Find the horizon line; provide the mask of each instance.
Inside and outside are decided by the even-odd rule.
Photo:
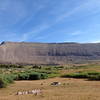
[[[64,42],[37,42],[31,41],[33,42],[23,41],[4,41],[0,42],[0,44],[11,43],[40,43],[47,44],[45,43],[50,44],[96,44],[100,43],[100,42],[70,42],[72,41]]]

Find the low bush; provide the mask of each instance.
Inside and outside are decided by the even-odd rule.
[[[0,88],[3,88],[7,86],[7,85],[6,81],[2,78],[0,76]]]
[[[13,83],[15,78],[17,78],[13,75],[11,74],[7,74],[3,76],[5,77],[3,78],[6,82],[6,83],[10,84],[8,83]]]
[[[96,75],[91,75],[89,78],[89,80],[100,80],[100,74]]]
[[[17,81],[20,80],[37,80],[50,78],[58,76],[59,74],[57,70],[54,69],[56,68],[51,68],[50,66],[50,70],[49,67],[41,68],[43,69],[37,69],[39,68],[35,69],[31,68],[30,69],[25,67],[21,69],[18,69],[22,67],[18,65],[6,65],[0,64],[1,71],[0,78],[0,88],[6,87],[8,84],[13,83],[16,79]],[[62,68],[61,66],[60,68]],[[47,69],[45,68],[49,68]]]
[[[0,64],[0,68],[23,68],[25,66],[19,65],[7,64]]]
[[[5,75],[0,75],[0,88],[6,87],[7,85],[14,82],[15,76],[10,74],[3,74]]]
[[[14,80],[37,80],[44,79],[48,78],[48,75],[45,73],[29,72],[31,73],[25,72],[21,73],[15,74],[8,74],[0,75],[0,88],[6,87],[7,85],[14,82]]]
[[[70,73],[72,74],[68,74],[61,76],[63,77],[76,78],[88,78],[88,74],[86,73]]]
[[[94,72],[96,71],[92,72],[91,71],[89,72],[85,72],[73,73],[67,74],[62,76],[62,77],[69,78],[86,78],[90,80],[100,80],[100,72]]]
[[[48,78],[48,75],[45,73],[32,72],[24,72],[22,73],[18,73],[16,76],[16,80],[37,80],[44,79]]]

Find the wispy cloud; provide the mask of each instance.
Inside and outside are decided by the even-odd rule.
[[[82,14],[83,17],[85,15],[86,16],[92,13],[92,14],[95,13],[100,12],[100,1],[98,0],[85,0],[85,2],[83,2],[79,5],[73,8],[71,11],[63,13],[64,14],[60,14],[60,16],[58,16],[57,20],[56,18],[56,23],[60,22],[60,21],[64,20],[64,19],[76,14],[76,15],[80,13],[86,13],[84,15]],[[80,16],[81,16],[81,15],[80,14]]]
[[[49,27],[48,24],[43,24],[41,25],[40,25],[35,28],[33,28],[33,30],[25,33],[23,34],[22,35],[20,39],[20,41],[26,41],[30,39],[30,38],[34,38],[36,36],[41,32],[48,28]]]
[[[66,23],[63,23],[67,25],[67,21],[68,21],[74,18],[74,16],[76,16],[75,19],[80,18],[84,19],[86,16],[86,20],[88,16],[90,17],[92,17],[88,15],[92,15],[95,14],[99,12],[100,12],[100,1],[98,0],[88,0],[80,1],[78,0],[74,2],[79,2],[71,7],[70,6],[70,4],[72,4],[74,0],[71,1],[70,3],[69,0],[64,0],[60,1],[56,0],[55,1],[54,5],[52,0],[52,3],[51,0],[46,0],[40,1],[42,0],[37,0],[29,1],[29,4],[30,2],[32,3],[31,6],[27,4],[28,1],[26,0],[25,1],[21,0],[1,0],[0,2],[0,32],[2,32],[1,30],[8,30],[4,33],[7,35],[7,33],[8,33],[10,34],[8,39],[10,39],[12,38],[19,41],[28,41],[28,40],[33,38],[33,39],[37,37],[37,39],[43,39],[44,36],[49,36],[47,35],[51,33],[42,33],[46,30],[48,30],[59,24],[61,24],[61,22],[65,22]],[[72,36],[77,36],[81,34],[84,34],[81,29],[75,29],[68,33],[69,34]],[[58,29],[56,31],[54,30],[55,32],[52,32],[52,34],[58,31],[59,31],[60,33],[61,29]],[[63,3],[60,5],[61,1]],[[7,38],[5,35],[5,39],[7,39]],[[14,30],[14,26],[15,24],[15,28]],[[18,28],[19,26],[19,30],[17,30]],[[8,32],[7,31],[10,31],[11,33]],[[69,7],[71,8],[69,9],[68,7]],[[59,1],[59,6],[58,4]],[[68,4],[69,6],[67,7]],[[88,28],[87,30],[89,31]],[[42,15],[43,13],[43,17]],[[34,24],[35,23],[37,24]],[[80,31],[77,31],[78,30]]]
[[[87,0],[89,1],[85,0],[86,1],[79,4],[79,5],[74,7],[71,11],[60,13],[59,14],[57,18],[53,20],[53,23],[51,19],[50,23],[49,21],[47,21],[48,27],[44,28],[42,31],[46,29],[50,28],[60,22],[66,19],[67,20],[69,20],[65,18],[70,18],[71,16],[76,15],[80,13],[86,13],[85,16],[90,15],[88,14],[99,12],[100,11],[100,7],[99,4],[100,6],[100,1],[96,0],[97,1],[93,0]],[[71,33],[74,35],[77,34],[80,34],[80,32]],[[55,10],[54,12],[56,12]],[[82,16],[84,16],[83,14]]]
[[[77,36],[83,34],[83,32],[79,31],[74,31],[76,32],[68,33],[72,36]]]
[[[47,6],[47,2],[48,4],[49,0],[44,1],[46,0],[42,1],[42,3],[41,3],[37,1],[38,2],[34,1],[32,2],[32,6],[34,6],[30,9],[30,13],[28,13],[24,20],[21,24],[21,27],[27,24],[33,20],[36,15],[38,15],[38,13],[45,9]]]

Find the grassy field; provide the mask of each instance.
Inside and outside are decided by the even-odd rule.
[[[38,80],[28,80],[14,81],[14,83],[13,84],[9,84],[6,88],[1,88],[0,91],[0,100],[100,100],[100,81],[90,81],[86,79],[82,79],[68,78],[64,78],[60,77],[60,76],[72,73],[87,72],[100,72],[100,65],[80,65],[76,66],[76,65],[74,66],[63,66],[65,67],[57,66],[59,67],[53,66],[51,69],[51,66],[47,66],[40,69],[36,68],[35,69],[31,67],[17,68],[1,68],[0,71],[2,73],[12,73],[27,72],[25,71],[29,70],[37,72],[40,72],[49,73],[48,75],[48,79]],[[31,90],[34,89],[42,89],[42,94],[41,94],[37,96],[32,95],[34,94],[21,95],[17,95],[15,94],[19,91],[26,91]],[[52,86],[49,84],[56,81],[61,82],[61,85],[57,86]],[[43,83],[42,85],[40,84]]]
[[[82,79],[77,79],[61,78],[54,78],[50,79],[43,80],[29,81],[16,81],[15,83],[10,85],[6,88],[0,90],[0,100],[100,100],[100,82],[98,81],[89,81]],[[29,94],[31,95],[15,95],[17,91],[21,91],[26,90],[37,89],[35,88],[39,89],[38,88],[42,89],[43,94],[36,96]],[[62,85],[56,86],[51,86],[50,83],[56,81],[58,81],[62,83]],[[44,82],[44,83],[42,86],[41,83]]]

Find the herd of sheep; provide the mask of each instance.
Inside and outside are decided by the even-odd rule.
[[[33,89],[35,90],[25,91],[18,91],[16,95],[20,95],[31,94],[38,95],[42,93],[42,90],[40,89]]]
[[[35,90],[23,91],[19,91],[15,94],[17,95],[21,95],[30,94],[38,95],[42,94],[42,90],[40,89],[33,89]],[[59,82],[54,82],[50,84],[56,86],[58,85],[61,85],[61,83]]]

